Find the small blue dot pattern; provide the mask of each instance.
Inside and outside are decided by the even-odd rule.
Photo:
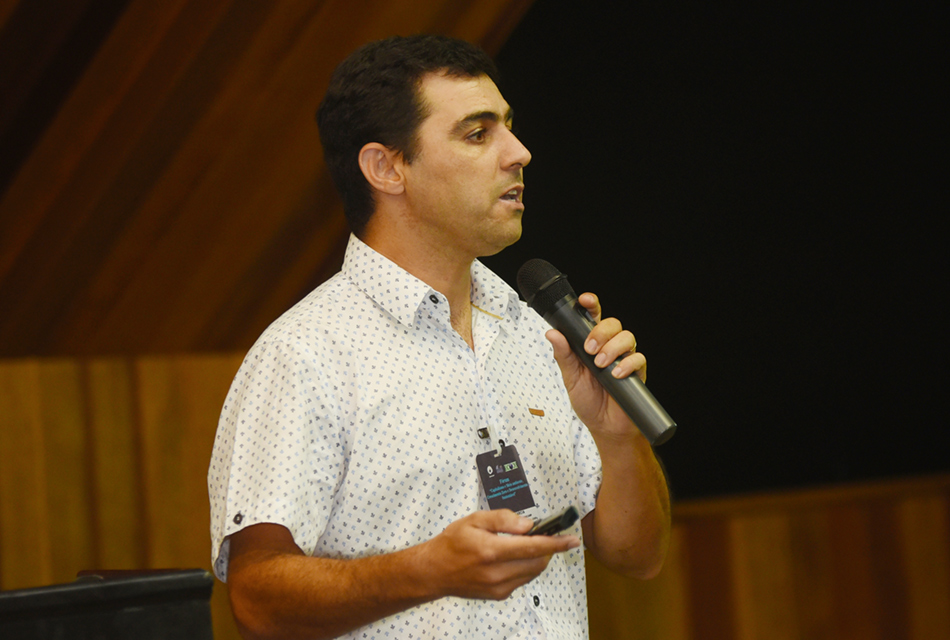
[[[222,410],[208,476],[211,511],[212,560],[216,576],[227,581],[228,536],[255,523],[276,523],[286,527],[305,554],[333,558],[358,558],[400,550],[436,537],[449,523],[488,506],[475,466],[475,457],[495,445],[477,433],[484,428],[518,449],[536,505],[527,515],[542,518],[575,504],[583,515],[593,510],[601,479],[601,460],[589,431],[575,416],[545,333],[549,326],[500,278],[476,260],[472,265],[473,351],[452,327],[446,298],[351,235],[342,270],[275,321],[252,347],[235,377]],[[589,638],[583,550],[575,549],[555,556],[541,575],[501,602],[447,597],[398,613],[342,637],[357,639],[440,639]],[[568,532],[581,536],[579,522]]]

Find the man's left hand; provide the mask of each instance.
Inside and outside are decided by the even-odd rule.
[[[587,426],[601,435],[626,436],[635,430],[632,422],[620,406],[613,400],[583,363],[576,357],[566,339],[560,332],[552,329],[545,335],[554,347],[554,356],[559,366],[574,409],[578,416]],[[577,300],[588,310],[596,325],[590,333],[585,344],[585,351],[595,357],[595,364],[602,368],[613,367],[611,374],[620,379],[635,374],[646,382],[646,358],[636,351],[636,339],[630,331],[624,330],[619,320],[615,318],[601,319],[601,308],[598,297],[591,293],[582,293]]]

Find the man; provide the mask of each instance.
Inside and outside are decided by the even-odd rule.
[[[384,40],[359,49],[336,70],[318,116],[326,161],[340,191],[353,233],[342,270],[276,321],[252,348],[236,377],[223,409],[209,474],[214,567],[227,582],[235,618],[247,637],[360,638],[587,638],[587,612],[582,543],[604,563],[630,576],[649,577],[658,573],[669,541],[669,500],[664,477],[647,441],[571,352],[567,343],[475,258],[496,253],[521,237],[523,170],[532,157],[511,131],[512,111],[497,89],[495,66],[479,48],[450,38],[424,36]],[[587,350],[605,365],[623,356],[614,376],[645,375],[645,360],[618,321],[607,318],[591,332]],[[525,536],[533,521],[573,505],[581,511],[582,523],[560,536]],[[491,505],[488,488],[510,471],[521,474],[509,493],[521,513]],[[580,301],[600,321],[597,297],[584,293]]]

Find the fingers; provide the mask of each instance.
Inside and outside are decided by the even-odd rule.
[[[496,533],[524,534],[532,527],[533,521],[529,518],[521,516],[508,509],[499,509],[486,511],[476,511],[468,516],[474,526]]]
[[[614,377],[619,378],[627,377],[634,373],[640,378],[642,382],[646,382],[647,363],[645,357],[639,353],[632,353],[621,361],[611,372]]]
[[[589,292],[585,292],[578,297],[578,302],[587,309],[594,321],[596,323],[600,321],[602,311],[598,297],[594,294]]]
[[[604,368],[619,360],[610,373],[617,378],[623,378],[635,373],[645,382],[646,378],[646,360],[644,356],[636,352],[637,343],[634,334],[622,328],[620,321],[615,318],[600,319],[601,308],[598,297],[590,293],[586,293],[579,296],[579,301],[591,314],[597,323],[591,332],[584,346],[586,353],[595,356],[595,364],[599,367]]]
[[[620,362],[612,369],[612,376],[619,378],[626,377],[635,372],[645,380],[646,358],[641,354],[636,352],[636,337],[629,331],[623,330],[619,321],[614,318],[609,318],[602,321],[592,330],[584,347],[588,354],[595,356],[594,361],[597,366],[603,368],[618,360]]]
[[[501,544],[498,559],[502,561],[516,561],[525,559],[544,558],[549,559],[552,555],[566,551],[580,546],[580,540],[574,535],[537,535],[535,536],[524,536],[504,537],[498,538]]]
[[[619,357],[636,350],[636,339],[632,333],[622,329],[621,323],[615,318],[607,318],[598,323],[591,331],[584,346],[586,352],[592,355],[596,355],[595,362],[598,366],[605,366]]]
[[[535,523],[529,518],[523,517],[507,509],[485,511],[478,511],[468,516],[473,526],[489,532],[514,534],[509,536],[496,537],[497,545],[494,560],[501,562],[544,557],[580,546],[580,540],[574,536],[567,535],[559,536],[523,536]]]
[[[444,585],[444,594],[465,597],[490,598],[505,598],[515,589],[533,579],[543,571],[554,554],[578,547],[581,541],[575,536],[521,536],[532,526],[532,521],[507,510],[475,512],[449,525],[441,535],[430,541],[429,545],[434,551],[426,557],[435,562]],[[506,533],[515,535],[496,535]]]

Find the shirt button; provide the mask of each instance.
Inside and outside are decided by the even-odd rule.
[[[533,598],[533,602],[536,607],[539,606],[540,606],[540,599],[536,594]]]
[[[437,304],[438,304],[439,300],[434,294],[429,296],[429,299],[432,303]]]

